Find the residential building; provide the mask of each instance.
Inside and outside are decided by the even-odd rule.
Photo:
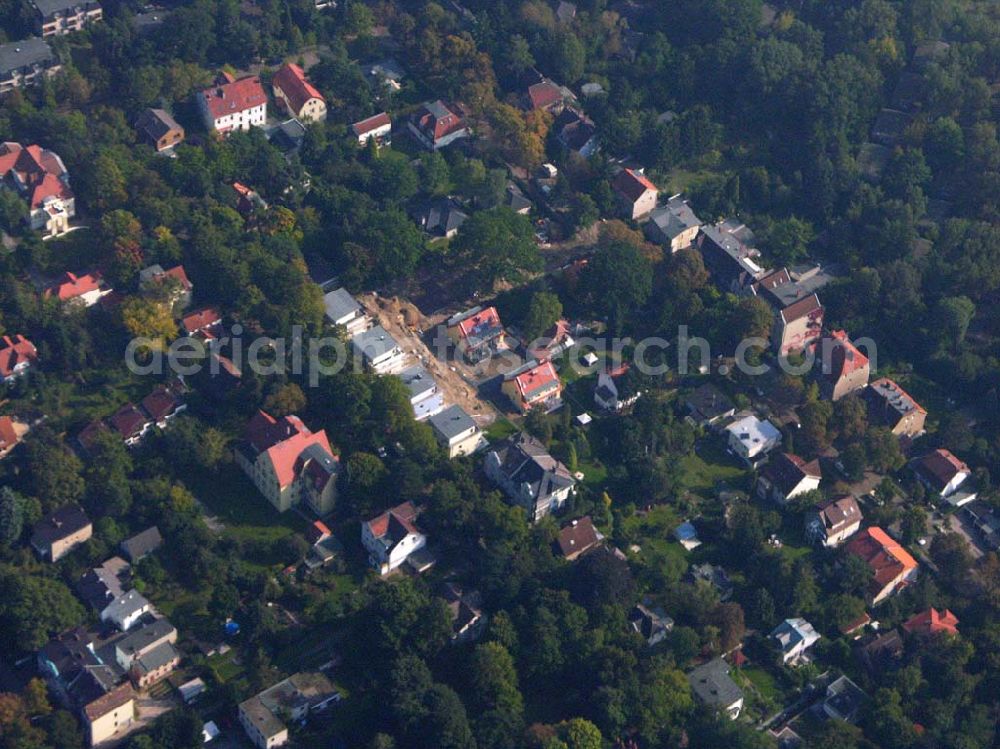
[[[323,121],[327,115],[327,107],[325,98],[307,78],[301,67],[293,63],[285,63],[274,73],[271,82],[275,99],[282,103],[290,115],[305,123]]]
[[[345,288],[341,287],[328,292],[324,296],[325,315],[328,321],[332,324],[344,327],[348,335],[352,337],[366,330],[370,321],[364,309],[357,301]]]
[[[419,143],[430,150],[437,150],[443,148],[459,139],[468,137],[470,133],[463,118],[440,99],[422,105],[408,123],[408,128]]]
[[[44,298],[52,298],[64,303],[91,307],[113,291],[104,281],[103,276],[99,271],[93,271],[79,276],[70,272],[66,272],[51,286],[44,293]]]
[[[562,111],[565,106],[566,97],[562,88],[554,82],[546,78],[539,76],[536,81],[528,86],[522,98],[522,108],[528,111],[539,110],[547,111],[553,114],[557,114]]]
[[[862,707],[867,700],[865,692],[846,676],[841,676],[828,685],[822,705],[822,711],[830,718],[841,720],[854,724],[859,719]]]
[[[470,416],[459,405],[453,405],[429,417],[429,422],[439,443],[448,452],[449,458],[463,457],[473,454],[488,444],[485,437],[474,419]]]
[[[268,203],[264,199],[257,191],[250,187],[239,182],[233,182],[232,186],[237,196],[236,210],[246,219],[250,220],[254,218],[258,212],[266,211],[269,207]]]
[[[744,693],[730,676],[730,667],[720,656],[696,668],[687,675],[693,693],[698,700],[709,707],[727,715],[732,720],[738,719],[744,704]]]
[[[114,642],[114,658],[119,667],[128,674],[137,688],[145,688],[167,676],[179,663],[181,657],[174,645],[177,640],[177,630],[167,619],[161,617],[153,619],[129,632],[123,637]]]
[[[857,657],[869,674],[878,675],[889,669],[900,661],[905,651],[905,647],[902,638],[896,628],[871,636],[859,645],[855,652]]]
[[[643,227],[646,236],[650,241],[669,249],[671,253],[691,247],[695,241],[702,223],[686,201],[677,196],[673,196],[662,206],[654,208],[650,214],[650,219]]]
[[[557,536],[555,544],[560,555],[567,561],[573,561],[600,545],[605,538],[595,527],[589,515],[570,522],[560,530]]]
[[[324,430],[312,433],[298,416],[292,415],[276,418],[261,410],[247,424],[242,442],[235,449],[236,461],[268,501],[281,513],[303,504],[321,517],[332,512],[337,491],[336,483],[340,468]]]
[[[75,216],[75,196],[70,187],[69,173],[59,155],[38,145],[23,146],[15,142],[0,143],[0,182],[6,187],[15,191],[28,205],[28,224],[32,230],[43,230],[47,236],[56,236],[68,231],[70,219]]]
[[[644,639],[649,647],[653,647],[664,640],[674,626],[674,620],[666,614],[662,608],[639,602],[629,613],[629,623],[632,629]]]
[[[822,478],[819,460],[807,461],[791,453],[781,452],[771,458],[761,471],[756,483],[756,492],[761,499],[769,500],[783,506],[799,495],[818,489]]]
[[[864,389],[868,384],[870,373],[870,363],[868,357],[861,353],[849,339],[845,331],[837,330],[823,336],[820,342],[820,350],[817,358],[821,391],[826,398],[836,401],[850,393]]]
[[[131,685],[126,683],[111,690],[85,705],[81,711],[86,730],[88,744],[93,747],[122,735],[129,730],[136,717],[136,701],[137,695]]]
[[[30,426],[9,416],[0,416],[0,459],[7,457],[11,452],[20,442],[23,435],[30,431]]]
[[[38,361],[37,348],[26,338],[20,334],[4,335],[0,341],[0,378],[6,383],[12,383],[19,377],[24,375]]]
[[[846,552],[862,559],[872,569],[873,577],[869,593],[873,604],[877,604],[916,579],[918,571],[918,563],[905,549],[882,529],[876,526],[872,526],[857,534],[845,547]]]
[[[526,215],[530,214],[532,207],[532,202],[515,183],[511,182],[506,186],[503,200],[503,204],[511,210],[520,215]]]
[[[519,412],[526,413],[536,407],[548,412],[553,411],[561,406],[562,383],[551,361],[541,362],[530,360],[519,368],[505,375],[501,388],[504,393]]]
[[[484,458],[484,469],[488,478],[500,487],[512,503],[525,509],[530,522],[534,522],[551,513],[560,511],[575,488],[575,480],[565,465],[551,456],[540,442],[526,433],[520,432],[507,438],[489,450]]]
[[[104,610],[110,603],[123,594],[131,583],[131,567],[129,563],[120,557],[115,556],[107,560],[98,567],[89,570],[82,575],[76,586],[79,597],[98,613]]]
[[[859,530],[863,517],[857,501],[852,495],[845,495],[825,503],[812,512],[806,514],[805,533],[810,542],[834,549]]]
[[[318,519],[312,523],[306,532],[306,540],[312,545],[304,561],[307,570],[311,571],[326,566],[338,555],[343,554],[343,548],[339,541],[332,533],[328,526]]]
[[[588,158],[598,152],[599,146],[596,126],[592,120],[581,112],[571,108],[565,108],[556,119],[553,124],[552,128],[557,134],[557,140],[563,148],[577,154],[583,158]]]
[[[71,552],[74,548],[90,539],[93,531],[91,522],[82,508],[75,504],[67,504],[54,511],[34,525],[32,529],[31,546],[42,559],[53,562],[57,561]]]
[[[196,104],[208,131],[224,135],[233,130],[248,130],[252,127],[265,125],[267,113],[267,96],[257,76],[250,76],[237,80],[228,74],[221,74],[215,85],[202,91],[195,95]]]
[[[183,141],[185,137],[185,131],[168,112],[162,109],[148,108],[142,112],[136,121],[135,127],[141,139],[159,152],[170,150]]]
[[[940,612],[933,607],[931,607],[915,615],[902,624],[903,630],[910,635],[928,636],[943,633],[958,636],[957,626],[960,620],[947,608]]]
[[[697,238],[697,246],[703,257],[703,261],[713,283],[723,292],[746,293],[755,281],[764,274],[764,270],[757,262],[760,252],[751,246],[754,240],[753,233],[741,223],[731,218],[712,225],[703,225]]]
[[[940,499],[946,499],[956,506],[960,506],[976,499],[976,492],[958,492],[972,474],[969,466],[948,450],[939,448],[915,460],[911,464],[913,470],[918,479],[929,491],[934,496]],[[953,498],[959,501],[952,502]]]
[[[117,597],[106,606],[100,613],[100,618],[102,622],[114,624],[120,631],[125,632],[135,626],[144,615],[152,612],[152,604],[136,590],[130,590]]]
[[[726,427],[729,450],[749,464],[753,464],[759,461],[780,444],[782,437],[780,431],[768,420],[762,420],[751,414],[739,419]]]
[[[423,421],[439,413],[445,408],[444,399],[434,378],[422,365],[417,364],[402,371],[398,376],[407,387],[411,406],[416,420]]]
[[[625,168],[617,174],[612,183],[613,190],[621,215],[628,219],[635,220],[646,217],[656,208],[658,197],[658,188],[639,170]]]
[[[686,551],[692,551],[701,545],[697,529],[691,521],[684,521],[677,526],[673,532],[674,537]]]
[[[407,362],[407,357],[402,348],[388,332],[379,324],[354,336],[351,341],[352,347],[367,369],[377,374],[396,374],[405,369]]]
[[[454,238],[468,217],[451,198],[439,198],[416,208],[411,214],[413,218],[424,231],[436,239]]]
[[[187,405],[182,399],[182,385],[176,382],[169,385],[159,385],[140,402],[140,408],[151,424],[161,429],[165,429],[170,422],[179,414],[187,409]]]
[[[869,422],[874,425],[885,426],[898,436],[913,438],[923,434],[927,411],[895,382],[887,378],[880,378],[868,386],[862,393],[868,407]]]
[[[207,687],[203,679],[196,677],[181,684],[177,687],[179,693],[184,703],[187,705],[191,704],[206,691]]]
[[[782,664],[793,665],[803,660],[807,650],[819,640],[820,636],[809,622],[800,617],[783,620],[768,636],[777,646],[781,652]]]
[[[474,641],[478,639],[486,623],[486,618],[482,610],[482,602],[480,593],[475,590],[466,590],[460,584],[453,582],[446,582],[442,588],[442,596],[447,604],[452,621],[452,641],[456,643]]]
[[[979,498],[961,507],[961,515],[964,521],[975,529],[976,539],[991,551],[1000,551],[1000,516],[992,506]]]
[[[352,132],[358,140],[359,146],[366,146],[369,140],[374,140],[377,146],[390,145],[392,126],[390,117],[385,111],[350,125]]]
[[[154,264],[142,269],[139,273],[140,286],[145,290],[162,294],[175,310],[182,310],[190,305],[192,299],[193,285],[189,279],[183,266],[179,264],[165,271],[159,264]]]
[[[294,155],[299,153],[305,141],[307,132],[305,127],[297,118],[289,118],[267,132],[267,136],[270,142],[281,151],[288,161]],[[307,175],[299,184],[309,186],[309,179]]]
[[[259,749],[268,749],[284,745],[288,740],[288,731],[285,721],[303,723],[310,714],[321,711],[341,699],[341,694],[325,676],[317,672],[301,672],[279,682],[239,705],[239,720],[251,741]]]
[[[470,363],[476,363],[490,357],[497,352],[506,349],[506,333],[495,307],[491,306],[485,309],[478,306],[452,316],[446,323],[446,333],[464,359]]]
[[[725,420],[734,416],[736,411],[735,406],[731,400],[715,386],[710,383],[706,383],[695,390],[685,400],[685,404],[691,419],[698,425],[702,427],[708,427],[716,425]]]
[[[126,403],[105,420],[107,424],[122,440],[127,447],[132,447],[140,443],[152,428],[153,423],[149,416],[139,407],[131,403]]]
[[[534,341],[525,342],[527,357],[540,361],[556,359],[575,345],[576,341],[571,334],[569,321],[561,319]]]
[[[126,539],[121,544],[121,551],[128,558],[130,562],[135,563],[157,549],[162,545],[163,540],[158,527],[154,525],[137,534]]]
[[[101,20],[103,16],[102,5],[96,0],[31,0],[31,5],[36,17],[36,30],[43,37],[62,35],[82,30],[87,25]]]
[[[410,502],[405,502],[362,524],[361,541],[369,556],[369,564],[382,575],[386,575],[407,561],[411,555],[425,547],[427,543],[427,536],[419,530],[416,524],[418,509]]]
[[[62,69],[62,65],[48,43],[36,37],[0,44],[0,95],[16,89],[25,88],[40,83],[42,79],[54,76]]]
[[[801,352],[819,340],[822,333],[823,316],[824,310],[816,294],[809,291],[809,287],[793,279],[785,267],[762,276],[758,281],[751,285],[751,292],[765,299],[775,311],[776,319],[773,331],[774,344],[780,356]]]
[[[599,373],[594,392],[595,405],[603,411],[614,413],[620,412],[634,405],[643,393],[636,389],[633,384],[626,376],[628,369],[627,364],[611,371],[603,371]]]
[[[220,311],[217,307],[209,306],[192,311],[181,318],[181,328],[187,336],[197,337],[207,341],[219,338],[222,333],[222,316]]]

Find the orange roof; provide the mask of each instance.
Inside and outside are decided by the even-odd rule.
[[[293,63],[286,63],[272,76],[272,85],[281,90],[289,102],[296,115],[310,99],[325,100],[321,93],[308,81],[302,68]]]
[[[935,608],[931,607],[926,610],[912,617],[901,626],[909,634],[933,634],[941,632],[958,635],[957,626],[959,621],[955,615],[947,609],[939,613]]]
[[[616,191],[622,194],[633,203],[639,199],[648,190],[657,191],[656,186],[644,175],[631,169],[626,168],[616,176],[613,185]]]
[[[530,399],[532,393],[553,383],[559,385],[559,379],[553,364],[549,361],[545,361],[530,369],[514,377],[520,396],[525,399]]]
[[[333,452],[324,430],[314,433],[307,428],[298,416],[290,415],[277,419],[261,410],[251,419],[245,430],[245,437],[258,453],[265,452],[272,462],[279,485],[283,488],[291,484],[296,478],[299,466],[298,459],[306,449],[313,445],[318,445],[332,457]]]
[[[893,539],[880,527],[872,526],[857,534],[846,546],[846,551],[863,559],[874,571],[874,582],[880,590],[901,576],[917,568],[919,564],[900,544]]]
[[[501,325],[499,316],[496,308],[492,306],[460,321],[457,326],[458,327],[462,338],[466,338],[473,334],[476,330],[485,327],[498,327]]]
[[[869,364],[868,358],[857,349],[848,337],[845,330],[831,331],[830,336],[835,342],[831,352],[831,375],[835,380],[861,369]]]
[[[252,76],[204,89],[201,93],[213,120],[250,109],[266,104],[267,97],[261,85],[258,77]]]
[[[416,508],[412,502],[408,501],[390,509],[379,516],[367,522],[368,527],[374,538],[382,538],[391,532],[395,540],[410,533],[418,533],[414,524],[417,514]]]
[[[5,178],[9,173],[14,172],[27,193],[32,210],[40,208],[48,197],[67,199],[73,198],[73,193],[63,179],[67,171],[58,155],[37,145],[22,147],[19,143],[7,142],[0,145],[0,178]]]
[[[5,378],[14,373],[15,367],[23,362],[34,363],[37,359],[37,351],[34,345],[22,335],[18,334],[13,336],[3,336],[0,351],[0,376]]]
[[[183,328],[189,335],[203,330],[208,327],[221,323],[221,314],[217,307],[207,307],[192,312],[184,316],[181,321]]]
[[[0,451],[5,451],[11,448],[17,444],[19,440],[15,429],[13,420],[8,416],[4,416],[0,418]]]
[[[66,301],[100,289],[102,284],[102,276],[99,270],[79,276],[67,271],[55,284],[45,291],[44,297],[56,296],[60,301]]]

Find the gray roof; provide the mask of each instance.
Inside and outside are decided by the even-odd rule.
[[[59,14],[67,10],[73,9],[78,7],[83,8],[100,8],[100,3],[95,0],[32,0],[32,5],[39,10],[43,17],[49,17],[55,14]]]
[[[31,37],[22,40],[0,45],[0,76],[7,78],[12,71],[32,66],[44,64],[55,60],[55,56],[47,42],[38,37]]]
[[[429,424],[444,437],[449,440],[476,427],[476,423],[459,405],[453,405],[429,418]]]
[[[102,613],[103,616],[117,620],[123,620],[144,608],[149,606],[149,601],[142,596],[138,591],[131,590],[118,597],[108,605]]]
[[[743,697],[743,692],[729,675],[729,665],[721,658],[716,658],[696,668],[688,674],[688,679],[695,694],[701,701],[707,705],[720,708],[727,708]]]
[[[92,523],[82,508],[75,504],[69,504],[57,509],[34,525],[31,542],[36,548],[47,545],[76,533]]]
[[[121,549],[132,562],[135,562],[158,548],[162,544],[163,540],[157,526],[153,526],[123,541],[121,545]]]
[[[240,704],[240,709],[260,733],[266,738],[270,738],[285,730],[285,726],[268,707],[266,707],[258,696],[254,696]]]
[[[356,335],[352,340],[352,345],[363,354],[366,359],[374,360],[383,356],[399,346],[395,340],[380,324],[370,329]]]
[[[342,287],[329,292],[324,295],[324,304],[327,316],[332,322],[336,323],[341,320],[344,320],[353,316],[363,308],[357,301],[345,288]]]
[[[452,114],[441,100],[436,100],[427,102],[424,105],[425,109],[434,117],[437,119],[444,119]]]
[[[182,128],[170,114],[162,109],[146,109],[137,119],[135,126],[153,140],[158,140],[173,130],[181,130]],[[160,267],[155,265],[153,267]]]
[[[114,643],[116,649],[125,655],[131,657],[145,649],[150,644],[169,636],[176,629],[167,618],[158,618],[141,627],[134,630]]]
[[[437,385],[433,377],[423,366],[418,364],[407,368],[401,372],[398,376],[409,389],[411,401],[417,399],[422,395],[434,389]]]
[[[650,218],[664,235],[671,240],[687,229],[701,225],[701,221],[686,202],[678,198],[670,198],[665,205],[657,208],[651,213]]]
[[[156,670],[172,662],[180,657],[178,652],[174,646],[168,642],[164,642],[154,648],[137,659],[133,665],[142,673],[148,673]]]

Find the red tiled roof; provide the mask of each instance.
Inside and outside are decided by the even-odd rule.
[[[914,616],[905,622],[902,626],[905,631],[910,634],[933,634],[941,632],[958,635],[957,626],[959,620],[948,608],[939,613],[934,607],[930,608]]]
[[[352,129],[355,135],[359,137],[387,125],[391,125],[391,121],[390,117],[387,113],[383,112],[373,116],[352,124]]]
[[[57,297],[60,301],[68,301],[101,288],[103,278],[99,270],[79,276],[67,271],[53,286],[46,290],[44,296],[47,298],[53,296]]]
[[[7,142],[0,145],[0,179],[5,178],[12,171],[16,173],[19,180],[29,190],[29,202],[32,210],[40,208],[48,197],[67,199],[73,198],[73,192],[61,178],[67,173],[60,158],[53,152],[36,145],[22,147],[19,143]]]
[[[549,361],[544,361],[527,371],[515,376],[515,382],[522,399],[530,399],[532,393],[553,383],[559,385],[559,379],[553,364]]]
[[[150,416],[154,421],[158,422],[170,415],[176,410],[181,403],[180,400],[170,388],[161,385],[143,399],[141,403],[142,407]]]
[[[204,98],[209,112],[214,120],[225,116],[257,107],[266,103],[267,97],[257,76],[252,76],[211,87],[202,91],[200,95]]]
[[[915,465],[916,471],[927,481],[940,490],[944,489],[959,472],[970,473],[969,466],[962,461],[947,449],[937,449],[919,459]]]
[[[643,175],[631,169],[623,169],[615,178],[613,186],[616,191],[633,203],[640,199],[648,190],[657,191],[656,186],[647,178]]]
[[[308,527],[305,533],[306,538],[309,543],[314,544],[326,537],[332,535],[331,531],[327,525],[320,520],[316,520]]]
[[[4,416],[0,418],[0,451],[5,451],[11,448],[17,444],[19,440],[16,432],[12,418],[8,416]]]
[[[184,316],[181,321],[182,326],[189,335],[204,330],[204,329],[221,323],[221,314],[216,307],[206,307],[201,309],[194,311]]]
[[[831,359],[832,369],[831,376],[835,379],[840,379],[869,364],[868,358],[857,349],[848,337],[845,330],[831,331],[830,336],[835,342],[831,352]]]
[[[165,278],[167,277],[175,279],[179,282],[184,289],[189,291],[193,288],[193,284],[190,281],[183,266],[182,265],[178,265],[165,271],[159,278]]]
[[[374,538],[381,538],[392,532],[394,537],[399,534],[418,533],[414,522],[418,513],[416,508],[412,502],[407,501],[388,510],[381,515],[367,522],[370,531]]]
[[[436,142],[450,134],[464,129],[465,124],[463,119],[440,100],[423,105],[417,112],[417,123],[419,128]],[[442,115],[438,117],[431,109],[440,109]]]
[[[318,445],[333,458],[333,452],[324,430],[313,433],[304,424],[298,416],[290,415],[277,419],[262,411],[258,411],[245,428],[245,437],[257,453],[266,452],[271,459],[279,485],[283,487],[290,485],[295,479],[300,466],[298,461],[302,453],[311,445]]]
[[[147,422],[147,418],[138,407],[133,404],[129,403],[121,407],[121,408],[108,418],[108,422],[119,434],[123,439],[127,439],[140,433],[143,427]]]
[[[532,109],[540,109],[549,107],[562,102],[562,93],[559,87],[555,83],[545,80],[529,86],[528,91],[528,97]]]
[[[296,115],[309,100],[315,98],[325,102],[324,96],[308,81],[302,68],[293,63],[286,63],[272,76],[272,84],[275,88],[279,88],[287,98]]]
[[[5,378],[13,374],[15,367],[23,362],[33,363],[37,361],[37,351],[34,345],[20,333],[13,336],[3,336],[0,351],[0,376]]]
[[[484,327],[501,327],[500,319],[496,308],[492,306],[466,318],[458,323],[458,327],[462,338],[467,338],[476,331],[474,330]]]
[[[902,575],[917,568],[918,564],[904,548],[879,527],[873,526],[856,535],[845,547],[847,552],[863,559],[874,571],[874,585],[880,590]]]

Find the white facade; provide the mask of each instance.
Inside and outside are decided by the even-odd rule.
[[[408,533],[395,543],[387,542],[384,537],[376,538],[373,534],[369,523],[363,523],[362,528],[362,543],[369,555],[369,562],[381,575],[385,575],[396,569],[406,561],[410,555],[426,546],[427,538],[424,534],[417,532]]]
[[[265,125],[266,119],[266,102],[251,108],[235,111],[213,119],[204,96],[198,96],[197,99],[202,117],[207,129],[222,133],[237,130],[247,131],[254,127],[261,127]]]
[[[779,445],[781,441],[781,432],[767,420],[761,420],[753,415],[748,415],[727,427],[729,449],[748,463],[765,455]]]

